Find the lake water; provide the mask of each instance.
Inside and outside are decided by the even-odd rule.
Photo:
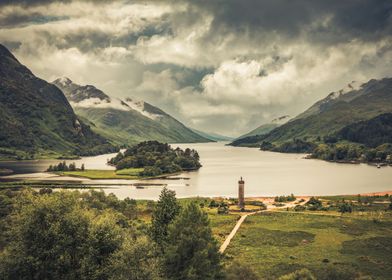
[[[237,196],[237,182],[242,175],[245,181],[245,196],[265,196],[286,195],[292,193],[296,195],[324,195],[365,193],[392,190],[392,167],[379,168],[363,164],[342,164],[332,163],[316,160],[304,159],[304,154],[285,154],[261,151],[254,148],[243,148],[227,146],[223,143],[203,143],[199,144],[173,144],[172,147],[189,148],[195,149],[199,152],[203,167],[194,172],[188,172],[178,175],[176,180],[170,179],[142,180],[144,181],[128,180],[82,180],[82,182],[92,184],[111,184],[105,187],[105,192],[116,194],[120,198],[129,197],[139,199],[157,199],[163,185],[176,191],[178,197],[205,196],[211,197],[218,196],[233,197]],[[59,162],[51,160],[32,161],[12,163],[0,162],[0,168],[12,168],[18,173],[42,172],[51,164]],[[79,160],[73,160],[68,162],[75,162],[79,167],[83,162],[87,169],[113,169],[106,164],[106,160],[116,154],[108,154],[95,157],[86,157]],[[35,177],[41,179],[48,176],[40,173],[33,175],[20,175],[26,177]],[[147,184],[142,188],[135,188],[134,183]],[[149,184],[157,184],[150,187]]]

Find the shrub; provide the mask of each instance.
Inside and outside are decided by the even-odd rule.
[[[280,280],[316,280],[316,278],[308,269],[304,268],[305,269],[298,270],[294,272],[283,276],[278,279]]]
[[[238,261],[233,261],[226,269],[226,279],[229,280],[258,280],[259,278],[250,266],[244,264]]]
[[[294,208],[295,211],[305,211],[306,209],[306,207],[302,205],[296,205]]]

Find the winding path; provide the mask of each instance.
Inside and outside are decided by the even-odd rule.
[[[222,253],[225,251],[231,240],[235,235],[243,222],[247,217],[247,216],[255,214],[260,212],[262,211],[255,211],[257,212],[253,212],[242,215],[240,219],[237,222],[235,226],[219,249],[219,252]]]
[[[283,206],[279,206],[269,205],[270,209],[262,210],[257,211],[248,213],[241,216],[241,217],[237,222],[235,226],[230,233],[221,246],[219,250],[220,253],[223,253],[226,249],[230,243],[230,242],[237,232],[241,225],[248,216],[251,215],[258,213],[265,212],[273,212],[271,211],[278,212],[284,212],[282,211],[276,211],[276,209],[280,209],[294,206],[294,201]],[[307,201],[303,201],[305,202],[299,203],[302,205]]]

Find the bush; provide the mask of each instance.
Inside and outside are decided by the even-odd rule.
[[[345,202],[339,205],[339,210],[337,210],[343,214],[346,213],[351,213],[352,211],[352,207],[349,203]]]
[[[302,205],[296,205],[294,208],[295,211],[305,211],[306,209],[306,207]]]
[[[223,204],[223,203],[218,207],[217,212],[219,214],[227,214],[229,213],[229,209],[227,205],[228,204]]]
[[[227,280],[256,280],[260,279],[252,269],[249,265],[246,265],[238,261],[234,261],[227,267],[225,272]]]
[[[288,202],[295,201],[296,199],[296,197],[292,194],[288,196],[276,196],[274,200],[276,202]]]
[[[317,210],[322,210],[320,209],[324,206],[322,206],[322,202],[318,199],[314,197],[311,197],[308,202],[305,203],[306,206],[308,210],[314,211]]]
[[[308,269],[304,268],[305,269],[298,270],[294,272],[287,275],[285,275],[279,278],[279,280],[316,280],[316,278]],[[337,278],[330,278],[333,279],[339,279]]]
[[[214,208],[219,207],[219,202],[218,204],[215,200],[211,200],[208,207],[210,208]]]

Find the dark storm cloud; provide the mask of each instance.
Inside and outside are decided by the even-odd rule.
[[[211,36],[233,32],[245,32],[252,36],[257,36],[264,32],[275,32],[281,36],[289,38],[295,38],[301,34],[305,28],[309,28],[310,38],[317,39],[323,42],[323,34],[333,41],[339,40],[344,41],[356,38],[366,40],[374,40],[386,35],[391,35],[392,29],[392,0],[381,0],[377,1],[371,0],[332,0],[328,1],[320,0],[299,0],[295,1],[281,0],[270,1],[266,0],[227,0],[223,1],[189,1],[200,9],[213,14],[213,19]],[[325,24],[311,26],[316,22],[326,19]]]
[[[62,3],[68,3],[72,1],[68,0],[55,0],[57,1],[49,0],[1,0],[0,2],[0,6],[11,5],[15,5],[32,6],[50,4],[55,2]]]
[[[98,4],[100,3],[117,2],[121,2],[121,0],[0,0],[0,6],[11,5],[21,5],[27,7],[29,7],[41,5],[46,5],[54,3],[61,3],[82,2],[94,2]]]
[[[64,20],[69,18],[65,16],[58,17],[60,16],[46,16],[39,13],[24,14],[20,14],[14,13],[16,14],[11,14],[4,17],[0,18],[0,28],[12,28],[34,24],[40,24],[55,21]]]

